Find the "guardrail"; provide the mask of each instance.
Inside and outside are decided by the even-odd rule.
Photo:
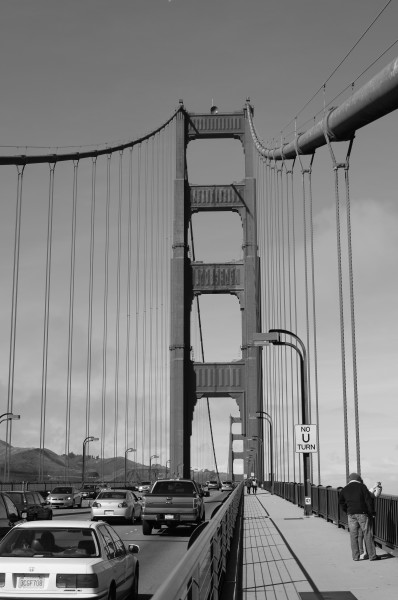
[[[243,499],[243,482],[230,495],[225,502],[216,511],[211,519],[197,528],[190,538],[187,551],[183,559],[171,573],[167,579],[152,597],[152,600],[210,600],[219,600],[222,589],[227,567],[227,563],[239,511],[239,507]]]
[[[393,496],[382,494],[375,499],[375,506],[376,516],[374,522],[374,539],[376,544],[392,554],[398,555],[398,496]],[[330,486],[319,486],[311,485],[312,509],[313,514],[323,518],[329,522],[343,528],[348,529],[348,520],[347,515],[341,508],[338,501],[340,490],[343,488],[334,488]],[[304,488],[303,484],[292,482],[274,482],[274,493],[283,498],[299,506],[304,507]],[[263,489],[271,490],[270,482],[264,482]]]

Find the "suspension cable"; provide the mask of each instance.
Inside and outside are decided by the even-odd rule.
[[[325,140],[328,146],[333,165],[335,188],[336,220],[337,253],[338,263],[339,293],[340,315],[341,353],[342,361],[343,408],[344,416],[346,471],[346,477],[348,482],[349,470],[349,453],[348,430],[347,390],[345,338],[344,315],[344,303],[343,288],[342,265],[341,236],[340,207],[338,170],[343,167],[347,173],[349,166],[349,159],[353,143],[353,136],[350,140],[346,156],[345,163],[337,163],[331,143],[332,135],[328,126],[328,120],[331,113],[334,109],[332,108],[324,117],[323,123]],[[359,422],[356,413],[356,431],[359,432]],[[360,464],[358,463],[357,470],[360,475]],[[357,446],[359,443],[359,435],[357,432]],[[357,410],[357,398],[355,398],[356,412]],[[353,352],[355,355],[355,350],[353,347]]]
[[[40,418],[40,450],[39,473],[39,480],[43,480],[44,470],[45,427],[46,415],[47,393],[48,350],[49,324],[50,291],[51,283],[51,266],[52,244],[53,216],[54,192],[54,174],[56,162],[49,164],[49,197],[48,202],[47,227],[46,267],[45,294],[44,313],[43,336],[42,369],[41,403]]]

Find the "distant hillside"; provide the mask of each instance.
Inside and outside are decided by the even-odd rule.
[[[24,448],[12,447],[10,463],[10,482],[34,482],[39,480],[40,448]],[[57,454],[49,449],[43,449],[43,469],[45,482],[62,481],[64,477],[66,462],[66,456]],[[116,481],[124,481],[125,473],[125,457],[117,457],[116,459],[106,458],[103,462],[103,470],[104,474],[103,481],[107,482]],[[149,466],[127,460],[127,481],[136,482],[149,478]],[[85,456],[85,481],[100,481],[101,466],[102,460]],[[82,478],[82,455],[70,454],[68,472],[70,481],[80,483]],[[166,471],[164,466],[152,464],[153,477],[166,476]],[[0,439],[0,464],[4,464],[5,451],[8,444]],[[212,479],[215,475],[213,470],[202,473],[203,479]],[[0,483],[4,480],[2,470],[0,470]],[[228,475],[219,473],[222,479]]]

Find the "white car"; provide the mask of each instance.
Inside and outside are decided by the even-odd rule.
[[[83,599],[111,598],[117,600],[138,599],[139,564],[135,554],[139,552],[139,546],[130,543],[127,548],[115,530],[105,522],[93,523],[89,521],[60,520],[58,521],[26,522],[16,525],[0,542],[0,596],[2,600],[19,599],[23,600],[48,598],[61,600],[66,598]]]
[[[82,496],[81,491],[71,486],[58,486],[48,493],[46,500],[47,504],[54,508],[75,508],[73,507],[81,508],[82,504]]]
[[[234,489],[233,482],[231,481],[223,481],[221,485],[221,491],[231,491]]]
[[[141,519],[142,505],[137,496],[131,491],[123,489],[116,489],[112,490],[102,490],[96,497],[91,506],[91,518],[93,521],[98,520],[111,520],[122,519],[130,523],[134,522]]]

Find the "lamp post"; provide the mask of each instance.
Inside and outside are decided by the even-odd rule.
[[[14,414],[11,412],[7,412],[0,415],[0,423],[11,420],[18,420],[20,419],[20,415]]]
[[[308,392],[307,367],[307,361],[306,350],[303,342],[297,335],[290,331],[283,329],[272,329],[267,333],[260,333],[254,334],[253,341],[253,346],[263,346],[271,344],[276,345],[288,346],[294,349],[299,356],[300,361],[301,407],[303,425],[309,425],[309,419]],[[308,452],[303,454],[303,468],[304,490],[305,497],[304,502],[304,514],[309,516],[312,512],[311,489],[311,483],[309,479],[310,469],[310,456]],[[299,344],[300,348],[296,345],[292,343],[280,340],[280,334],[284,334],[292,336]]]
[[[274,493],[274,470],[273,447],[273,424],[271,416],[267,412],[263,411],[256,411],[256,419],[265,418],[269,424],[270,428],[269,448],[270,450],[270,469],[271,491],[271,495],[275,494]],[[253,416],[249,418],[254,418]]]
[[[151,455],[150,458],[149,476],[149,478],[150,482],[151,480],[152,463],[152,459],[155,458],[159,458],[159,456],[157,455]]]
[[[82,462],[82,486],[84,485],[85,479],[85,450],[87,443],[94,441],[98,441],[100,439],[98,438],[93,436],[89,436],[84,439],[83,443]]]
[[[127,448],[125,451],[125,457],[124,470],[125,478],[124,476],[125,482],[125,486],[127,482],[127,454],[131,452],[135,452],[137,450],[134,448]]]
[[[7,412],[0,415],[0,423],[1,423],[5,421],[17,420],[21,419],[19,414],[14,414],[11,412]],[[4,479],[6,479],[7,467],[7,461],[8,455],[6,450],[5,456],[4,469],[3,475]]]

